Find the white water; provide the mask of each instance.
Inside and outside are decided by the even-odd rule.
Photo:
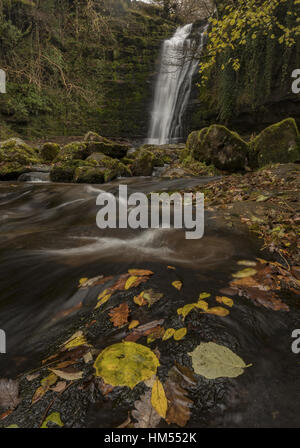
[[[160,145],[178,141],[182,136],[182,125],[183,117],[187,107],[192,87],[192,79],[198,65],[198,60],[193,57],[192,46],[192,40],[189,38],[191,33],[193,24],[188,24],[183,27],[179,27],[171,39],[164,41],[161,56],[160,69],[155,90],[154,101],[151,116],[151,122],[148,137],[148,143]],[[201,50],[204,44],[204,35],[205,29],[201,36],[200,46],[198,51]]]

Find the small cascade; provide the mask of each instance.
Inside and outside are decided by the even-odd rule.
[[[192,30],[193,24],[189,24],[178,28],[172,38],[164,41],[162,48],[159,74],[156,85],[150,125],[148,136],[148,143],[160,145],[179,141],[183,136],[183,117],[187,107],[192,87],[192,80],[198,66],[198,60],[194,57],[192,45],[193,41],[190,36]],[[201,34],[200,44],[197,50],[197,55],[202,50],[205,40],[205,33],[207,26]]]

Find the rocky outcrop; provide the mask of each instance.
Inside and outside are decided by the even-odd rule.
[[[40,155],[43,161],[44,160],[46,162],[50,162],[54,160],[58,155],[60,151],[60,147],[59,145],[55,143],[48,142],[44,144],[40,150]]]
[[[26,172],[31,171],[31,167],[36,164],[40,162],[38,150],[32,148],[21,140],[16,138],[7,140],[0,143],[0,180],[11,180],[16,179],[22,174]]]

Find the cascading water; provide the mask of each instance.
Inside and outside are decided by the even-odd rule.
[[[192,87],[192,79],[198,65],[198,60],[194,57],[192,49],[192,42],[190,35],[192,30],[193,24],[189,24],[177,29],[174,35],[171,39],[164,41],[161,56],[160,69],[155,90],[154,100],[148,137],[148,143],[160,145],[178,141],[182,136],[182,125],[183,117],[187,107]],[[197,53],[203,48],[205,36],[206,26],[202,33],[199,47]]]

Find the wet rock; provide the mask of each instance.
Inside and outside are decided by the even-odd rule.
[[[22,165],[32,165],[39,162],[39,156],[37,150],[24,143],[20,143],[19,139],[12,139],[2,142],[0,149],[0,162],[13,162],[18,163]]]
[[[84,167],[79,167],[75,170],[74,177],[74,181],[77,183],[82,183],[101,184],[105,182],[106,169],[102,167],[96,167],[82,166]]]
[[[40,151],[40,153],[41,157],[44,161],[49,162],[53,161],[57,156],[58,155],[60,150],[60,146],[58,144],[49,142],[43,145]]]
[[[106,158],[105,154],[101,153],[93,153],[85,160],[89,161],[93,160],[97,162],[97,163],[101,161]]]
[[[255,168],[264,166],[271,163],[286,163],[300,161],[300,139],[296,121],[292,118],[288,118],[265,129],[250,143],[250,156],[249,158],[251,166]]]
[[[23,173],[23,174],[19,176],[17,180],[21,182],[49,182],[50,180],[50,173],[40,172],[30,172],[26,173]]]

